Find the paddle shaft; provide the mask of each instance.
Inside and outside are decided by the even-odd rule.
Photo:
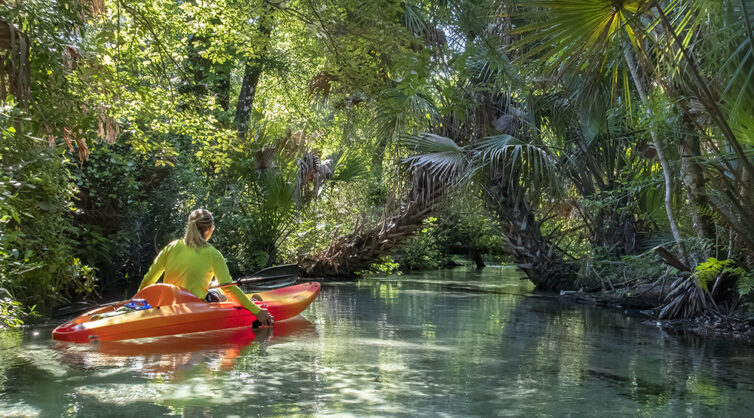
[[[299,267],[294,264],[288,264],[286,265],[274,266],[263,269],[253,274],[252,276],[240,278],[233,283],[215,286],[210,287],[212,288],[217,288],[221,289],[226,287],[250,283],[259,283],[293,277],[297,277],[299,273]]]

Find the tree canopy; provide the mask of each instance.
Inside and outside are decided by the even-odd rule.
[[[667,318],[712,311],[722,315],[746,300],[754,286],[754,222],[747,212],[754,203],[753,127],[754,1],[472,0],[289,0],[154,0],[0,0],[0,286],[3,322],[14,325],[22,317],[94,293],[136,285],[161,246],[180,236],[190,210],[203,206],[215,214],[218,230],[212,243],[225,255],[232,273],[239,276],[278,262],[296,262],[311,276],[350,276],[371,271],[438,267],[453,262],[453,255],[469,256],[483,266],[483,256],[499,257],[517,264],[540,289],[604,289],[616,263],[636,273],[622,284],[657,278],[667,266],[678,280],[662,306]]]

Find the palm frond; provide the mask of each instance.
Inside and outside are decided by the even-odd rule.
[[[732,29],[723,33],[723,45],[729,45],[729,51],[722,67],[724,71],[723,75],[725,84],[722,93],[726,100],[730,114],[731,127],[739,137],[744,138],[750,143],[754,142],[754,131],[751,127],[753,122],[750,110],[754,103],[754,1],[748,0],[731,0],[724,3],[728,6],[727,15]]]
[[[431,153],[440,153],[459,154],[463,152],[463,147],[458,146],[452,139],[442,136],[430,133],[423,133],[419,135],[410,135],[404,137],[401,144],[405,148],[415,152],[424,154]]]
[[[411,173],[424,173],[434,179],[443,183],[453,183],[458,181],[466,175],[467,163],[463,147],[458,146],[454,141],[449,138],[429,133],[423,133],[419,135],[403,137],[402,146],[419,154],[402,159],[404,165]]]
[[[522,42],[513,46],[524,49],[526,58],[536,56],[545,58],[550,69],[560,71],[564,64],[582,71],[588,69],[601,71],[607,59],[607,53],[616,36],[624,29],[628,32],[629,39],[634,36],[625,24],[638,13],[645,2],[637,0],[617,2],[610,0],[536,0],[521,3],[524,8],[530,10],[530,16],[547,16],[539,21],[522,26],[515,31],[523,36]]]
[[[428,25],[420,7],[404,2],[404,23],[406,28],[415,35],[423,34],[427,29]]]
[[[375,135],[379,143],[384,146],[393,142],[401,133],[405,132],[411,123],[425,123],[429,120],[436,119],[438,112],[431,98],[419,92],[409,95],[398,89],[387,89],[379,99],[376,112],[372,119],[372,125],[376,128]]]
[[[267,172],[262,175],[259,179],[263,202],[265,210],[275,214],[275,216],[284,218],[292,214],[294,207],[294,194],[295,188],[293,184],[285,179],[283,176],[277,173]]]
[[[341,151],[328,157],[332,162],[332,166],[334,173],[332,181],[350,182],[363,177],[368,173],[368,167],[363,159],[353,153]]]
[[[491,43],[485,43],[476,48],[471,50],[469,56],[466,60],[466,68],[476,82],[480,84],[488,84],[493,85],[500,89],[506,84],[513,83],[517,85],[523,85],[523,81],[518,69],[513,63],[506,50],[506,46],[496,46]]]
[[[562,186],[555,162],[546,149],[526,142],[506,134],[482,138],[475,146],[474,151],[479,166],[491,166],[494,171],[501,171],[507,174],[509,182],[518,181],[518,175],[524,176],[535,184],[546,185],[554,192],[558,193],[562,190]]]

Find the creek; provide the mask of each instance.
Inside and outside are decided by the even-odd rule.
[[[466,268],[325,283],[317,300],[299,317],[253,333],[245,329],[112,343],[70,344],[51,340],[52,323],[0,332],[0,416],[109,416],[113,415],[174,416],[326,415],[515,416],[721,416],[747,416],[754,405],[754,347],[717,338],[673,335],[642,323],[645,318],[622,312],[566,303],[551,295],[538,292],[511,267],[492,266],[479,271]]]

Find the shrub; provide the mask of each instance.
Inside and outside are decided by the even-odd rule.
[[[437,240],[434,234],[437,218],[429,217],[423,222],[422,229],[408,241],[399,253],[398,262],[402,271],[437,269],[441,264],[441,252],[438,246]]]
[[[75,189],[70,181],[69,162],[59,150],[50,149],[46,142],[29,134],[22,122],[21,112],[10,104],[5,104],[0,110],[0,137],[3,147],[0,157],[0,288],[4,289],[5,297],[28,307],[36,306],[45,311],[58,301],[65,301],[77,292],[89,292],[94,288],[92,270],[74,258],[71,235],[73,231],[72,214],[75,209],[71,200]],[[4,310],[15,318],[20,318],[32,311],[22,310],[13,302],[6,302]]]

